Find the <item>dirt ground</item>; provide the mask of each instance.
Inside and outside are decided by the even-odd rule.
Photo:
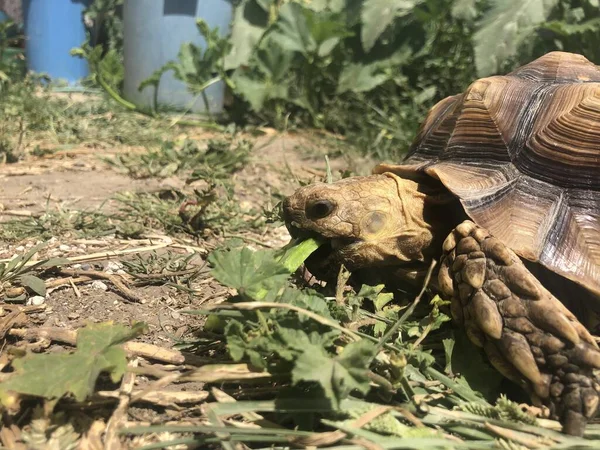
[[[65,257],[77,262],[76,271],[95,271],[114,277],[124,275],[122,262],[155,252],[160,255],[166,252],[184,254],[196,252],[197,256],[192,262],[204,268],[193,282],[194,295],[166,286],[137,286],[125,277],[126,285],[129,290],[125,292],[107,278],[72,283],[66,273],[45,279],[46,283],[56,282],[56,287],[50,287],[45,298],[29,299],[14,303],[0,304],[0,322],[16,309],[26,313],[19,323],[3,324],[7,329],[18,325],[29,330],[50,330],[50,334],[59,335],[61,331],[73,331],[89,323],[111,321],[128,324],[143,320],[148,326],[148,332],[136,341],[171,351],[176,343],[194,338],[204,318],[182,312],[225,299],[230,292],[210,277],[210,271],[203,260],[211,249],[219,245],[219,239],[214,237],[197,241],[183,241],[159,234],[130,241],[110,236],[94,239],[52,237],[37,257]],[[183,185],[183,180],[177,178],[136,180],[116,171],[98,157],[98,152],[76,149],[43,158],[30,158],[20,163],[0,166],[0,222],[38,215],[49,209],[63,208],[92,210],[100,207],[111,209],[114,194],[127,191],[150,192]],[[236,198],[243,207],[265,208],[271,200],[271,193],[290,194],[302,182],[324,179],[326,175],[325,154],[332,152],[323,139],[308,132],[301,134],[280,134],[268,129],[266,134],[255,139],[250,162],[234,176]],[[130,405],[127,420],[139,423],[161,423],[186,416],[190,411],[177,406],[161,407],[151,403]],[[248,245],[257,248],[264,246],[278,248],[290,241],[285,227],[272,227],[243,233]],[[355,174],[367,174],[372,166],[369,161],[347,156],[329,159],[333,175],[350,168]],[[21,254],[40,241],[35,239],[0,244],[0,259],[9,260],[14,254]],[[37,351],[62,351],[72,348],[59,338],[42,339],[39,335],[31,346],[38,346]],[[172,385],[167,389],[196,392],[200,384],[192,382]],[[186,360],[202,365],[202,357],[184,352]],[[136,389],[149,383],[148,377],[139,376],[135,379]],[[169,357],[169,353],[162,360],[161,370],[169,370]],[[119,147],[110,150],[108,154],[135,150]],[[175,360],[182,354],[175,352]],[[100,414],[100,421],[108,419]],[[134,294],[134,302],[128,292]]]

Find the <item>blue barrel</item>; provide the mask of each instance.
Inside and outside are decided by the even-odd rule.
[[[29,70],[39,73],[45,73],[53,79],[66,81],[70,84],[76,84],[90,73],[86,60],[70,55],[70,49],[80,47],[86,38],[83,16],[84,9],[90,4],[92,0],[23,0],[23,9],[25,30],[27,66]]]
[[[185,84],[175,79],[171,71],[163,74],[157,93],[152,85],[139,91],[140,83],[149,77],[168,62],[176,59],[182,43],[190,42],[203,48],[205,43],[196,26],[196,19],[203,19],[210,28],[218,27],[222,35],[228,34],[233,9],[230,0],[127,0],[124,4],[123,14],[124,28],[124,93],[126,98],[139,106],[152,108],[155,96],[159,105],[179,110],[189,110],[196,113],[207,113],[202,98],[197,98],[188,91]],[[216,83],[204,91],[208,99],[210,113],[222,113],[225,88],[224,83]]]

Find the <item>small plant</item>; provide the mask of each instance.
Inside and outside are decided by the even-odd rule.
[[[200,265],[192,264],[192,260],[199,257],[196,253],[185,255],[176,254],[169,251],[161,255],[154,252],[147,256],[136,255],[135,259],[131,261],[123,261],[124,270],[131,275],[132,275],[138,285],[165,285],[174,286],[189,285],[194,279],[198,277],[205,264]]]
[[[33,247],[22,255],[16,255],[8,263],[0,263],[0,295],[10,294],[11,301],[19,301],[25,299],[26,295],[21,289],[16,289],[17,295],[13,295],[16,288],[21,287],[26,288],[37,295],[46,296],[46,288],[43,280],[32,274],[37,269],[47,269],[70,263],[70,261],[64,258],[53,258],[30,263],[32,259],[39,250],[43,248],[44,244],[40,244]]]

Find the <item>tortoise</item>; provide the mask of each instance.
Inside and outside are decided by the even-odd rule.
[[[432,108],[426,116],[404,160],[399,164],[379,164],[370,175],[346,178],[332,183],[317,183],[301,187],[282,202],[283,219],[292,237],[318,235],[327,242],[305,263],[310,271],[325,280],[343,264],[351,271],[388,282],[409,278],[417,281],[433,260],[439,261],[434,287],[450,301],[453,321],[464,329],[472,342],[483,349],[491,364],[507,378],[524,387],[535,405],[545,408],[551,418],[561,421],[563,433],[582,436],[588,421],[597,414],[600,396],[600,350],[588,328],[600,302],[600,69],[578,53],[550,52],[508,74],[477,79],[463,93],[443,99]]]

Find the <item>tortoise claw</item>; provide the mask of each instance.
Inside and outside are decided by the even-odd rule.
[[[548,407],[552,418],[560,420],[565,434],[582,435],[588,420],[596,415],[600,400],[600,379],[593,371],[600,368],[600,350],[588,331],[565,306],[548,291],[528,270],[514,252],[486,231],[470,221],[465,221],[456,228],[444,243],[442,265],[438,276],[443,292],[451,297],[454,320],[466,328],[467,334],[475,344],[483,348],[493,365],[506,376],[526,389],[534,400]]]

